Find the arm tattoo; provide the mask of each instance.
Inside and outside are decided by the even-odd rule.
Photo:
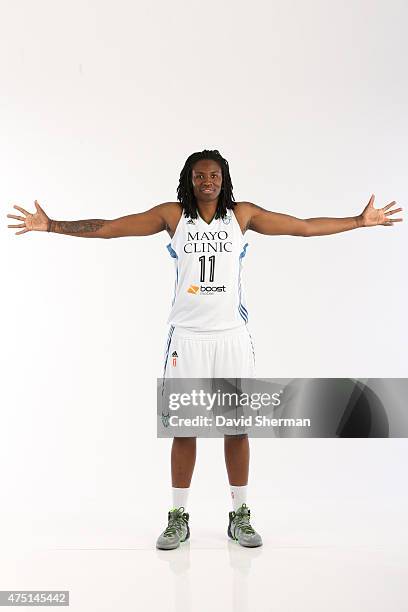
[[[88,219],[90,220],[66,221],[60,221],[52,220],[51,222],[50,231],[63,234],[85,236],[88,234],[96,234],[104,225],[107,221],[100,219]]]

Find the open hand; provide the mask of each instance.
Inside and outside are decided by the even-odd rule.
[[[366,227],[378,225],[393,225],[394,222],[400,222],[404,220],[401,218],[391,218],[392,215],[403,210],[401,209],[403,208],[391,209],[396,203],[394,200],[382,208],[378,209],[374,208],[374,194],[373,194],[360,216],[362,226]]]
[[[16,225],[8,225],[9,228],[25,228],[15,233],[17,235],[30,231],[47,231],[50,220],[37,201],[36,199],[34,202],[37,212],[33,214],[30,213],[23,208],[17,205],[12,206],[25,215],[25,217],[16,215],[8,214],[7,217],[22,221],[23,223]]]

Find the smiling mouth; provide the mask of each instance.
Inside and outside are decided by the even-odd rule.
[[[216,190],[214,189],[201,189],[201,191],[206,192],[212,192]]]

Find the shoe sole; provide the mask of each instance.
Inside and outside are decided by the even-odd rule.
[[[239,543],[237,538],[232,538],[234,537],[230,536],[229,537],[232,541],[237,542],[238,545],[245,547],[251,548],[255,548],[259,547],[263,545],[263,542],[262,542],[259,544],[253,544],[255,545],[247,544],[241,544]]]

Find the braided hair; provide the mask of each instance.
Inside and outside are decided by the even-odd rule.
[[[193,219],[197,219],[197,203],[192,184],[192,169],[195,163],[203,159],[210,159],[217,162],[221,166],[222,174],[222,182],[220,194],[218,200],[215,218],[222,218],[226,215],[227,209],[232,209],[235,205],[235,200],[233,194],[233,187],[230,175],[228,161],[220,154],[218,150],[204,150],[192,154],[188,157],[180,174],[179,184],[177,190],[177,198],[181,204],[185,217],[189,217]]]

